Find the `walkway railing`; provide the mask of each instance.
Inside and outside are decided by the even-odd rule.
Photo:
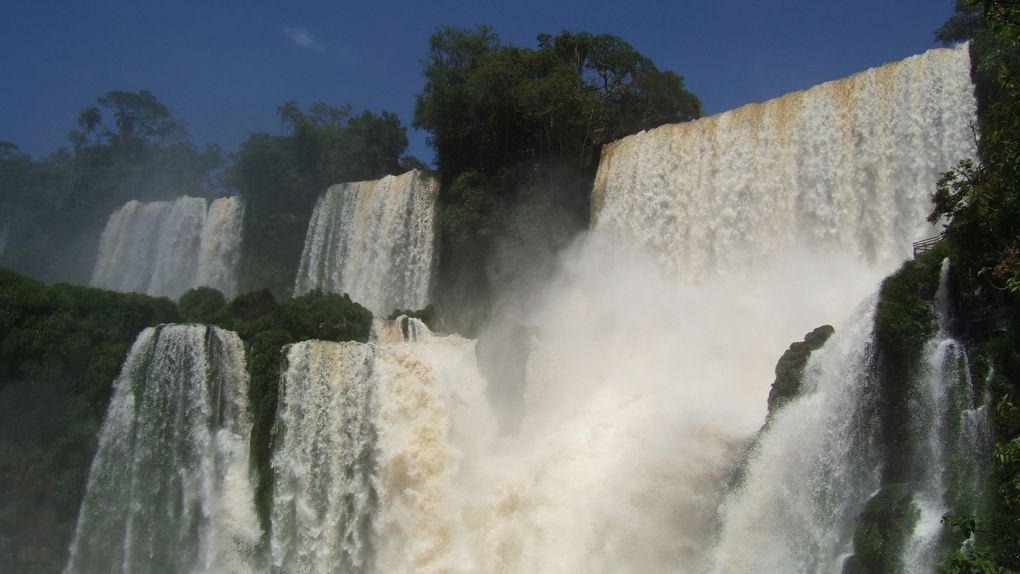
[[[939,242],[944,239],[945,233],[913,243],[913,252],[915,259],[918,255],[930,250]]]

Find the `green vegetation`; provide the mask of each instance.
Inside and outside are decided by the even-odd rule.
[[[220,291],[207,287],[200,287],[189,290],[178,299],[178,307],[184,321],[192,323],[209,323],[214,313],[226,306],[226,299]]]
[[[957,0],[956,13],[935,35],[945,43],[971,38],[973,73],[977,86],[981,135],[979,146],[980,162],[965,161],[941,180],[934,196],[935,208],[931,216],[932,222],[942,217],[946,222],[946,242],[953,251],[957,291],[962,294],[959,313],[965,321],[958,328],[970,343],[973,380],[988,383],[994,405],[992,421],[996,445],[990,454],[993,465],[993,505],[987,516],[950,516],[945,519],[947,526],[965,536],[975,535],[976,543],[952,555],[939,569],[946,573],[1001,572],[1020,570],[1020,453],[1020,353],[1020,322],[1016,312],[1020,299],[1020,85],[1020,3],[1004,0]]]
[[[855,554],[844,565],[843,574],[887,573],[900,571],[899,559],[902,555],[905,544],[921,514],[913,504],[912,489],[907,485],[892,484],[885,486],[867,502],[864,509],[858,517],[858,523],[853,538]]]
[[[316,292],[277,302],[267,290],[241,296],[227,303],[220,292],[202,287],[183,294],[176,306],[172,300],[63,284],[49,286],[0,268],[0,415],[0,533],[0,559],[14,572],[56,572],[62,568],[96,445],[97,434],[112,395],[112,384],[131,343],[142,329],[162,323],[189,321],[212,323],[238,332],[246,344],[247,364],[251,379],[249,395],[254,423],[252,431],[253,465],[257,472],[260,519],[268,521],[268,502],[271,496],[271,431],[276,410],[277,387],[285,358],[280,350],[284,345],[307,339],[367,341],[372,320],[371,313],[345,296]]]
[[[537,49],[503,44],[493,29],[482,25],[474,29],[443,27],[433,34],[423,66],[426,84],[416,103],[414,126],[428,131],[441,176],[441,253],[437,303],[450,327],[470,332],[477,329],[486,316],[497,285],[506,288],[540,275],[552,258],[588,222],[590,192],[601,143],[669,122],[687,121],[701,115],[701,101],[685,89],[680,75],[660,70],[619,36],[567,32],[540,35]]]
[[[780,358],[775,369],[775,378],[768,397],[768,415],[770,419],[776,412],[799,394],[805,369],[812,352],[821,348],[834,332],[834,328],[829,325],[823,325],[806,334],[803,341],[792,343]]]
[[[0,560],[10,572],[57,572],[62,567],[96,444],[96,436],[111,396],[112,382],[133,339],[145,326],[181,320],[179,311],[171,300],[62,284],[49,286],[0,268],[0,463],[0,549]]]
[[[277,302],[268,289],[240,296],[210,313],[209,322],[238,333],[245,342],[247,350],[247,366],[250,377],[249,400],[253,417],[252,442],[253,467],[257,469],[256,504],[264,528],[268,523],[271,508],[272,486],[271,458],[272,450],[272,431],[278,403],[278,385],[285,366],[286,358],[282,350],[285,345],[309,339],[367,342],[372,324],[372,313],[351,300],[349,296],[314,291],[293,299],[287,299]],[[195,289],[181,296],[181,306],[203,290]]]
[[[68,133],[72,149],[62,148],[42,160],[34,161],[9,142],[0,142],[0,213],[6,214],[9,226],[8,245],[0,264],[46,281],[89,282],[100,234],[110,213],[130,199],[163,200],[181,195],[183,190],[194,196],[210,196],[217,192],[215,175],[222,165],[222,154],[215,145],[199,149],[190,142],[185,124],[151,93],[143,90],[139,92],[111,91],[80,112],[77,129]]]
[[[279,115],[289,134],[276,136],[265,133],[254,133],[242,146],[227,174],[227,183],[244,197],[246,204],[240,278],[242,292],[268,288],[279,298],[291,294],[311,213],[319,196],[332,184],[375,179],[421,166],[421,162],[412,156],[402,156],[408,144],[406,131],[395,114],[384,110],[379,116],[367,111],[355,116],[350,105],[335,107],[318,101],[303,111],[292,100],[279,107]]]
[[[398,309],[393,311],[387,318],[391,320],[395,320],[400,316],[404,316],[422,321],[425,325],[431,329],[434,327],[435,313],[433,305],[429,304],[425,308],[417,310],[402,310]]]
[[[402,155],[407,145],[406,129],[393,112],[355,114],[349,104],[337,107],[318,101],[303,112],[293,100],[282,105],[278,112],[288,134],[253,133],[228,164],[216,145],[198,149],[190,142],[187,127],[152,92],[111,91],[80,112],[76,128],[68,133],[70,146],[37,161],[20,152],[13,142],[0,142],[0,222],[9,226],[7,247],[0,257],[0,264],[45,281],[89,282],[100,235],[110,213],[131,199],[143,201],[168,200],[184,195],[208,197],[239,193],[246,203],[240,275],[242,291],[270,288],[278,298],[291,293],[309,219],[317,197],[332,183],[373,179],[423,166],[419,159]]]

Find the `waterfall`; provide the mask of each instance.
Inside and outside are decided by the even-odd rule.
[[[854,319],[809,358],[799,398],[773,415],[773,421],[752,452],[744,482],[723,507],[720,539],[714,550],[712,572],[840,572],[844,559],[850,554],[855,515],[880,485],[882,465],[878,442],[879,425],[875,414],[880,397],[875,382],[871,340],[876,300],[872,296],[857,310]]]
[[[888,492],[879,405],[883,399],[873,339],[877,281],[930,229],[924,222],[938,174],[975,151],[968,127],[975,113],[966,47],[937,50],[818,87],[687,124],[659,128],[606,146],[593,195],[593,229],[561,253],[556,275],[500,318],[515,326],[489,325],[481,335],[489,345],[523,344],[525,384],[513,401],[486,386],[473,340],[434,334],[418,320],[376,321],[369,343],[304,341],[287,347],[287,368],[281,376],[271,464],[274,479],[266,566],[247,552],[260,541],[246,463],[248,416],[243,411],[240,343],[228,332],[206,327],[168,326],[142,333],[119,378],[84,501],[68,572],[128,569],[146,559],[175,571],[428,572],[837,572],[851,559],[862,510]],[[310,224],[295,290],[342,290],[376,311],[423,306],[427,301],[435,217],[436,182],[415,173],[331,187],[319,200]],[[943,328],[929,346],[908,401],[911,464],[930,460],[938,470],[902,484],[915,515],[898,561],[927,570],[940,539],[929,518],[950,507],[982,471],[966,469],[984,432],[985,407],[973,397],[961,348]],[[774,364],[791,340],[825,322],[837,331],[807,362],[800,395],[781,408],[760,434]],[[162,215],[176,203],[127,205],[109,225],[127,236],[147,227],[175,227],[161,248],[169,254],[201,242],[182,231],[202,228],[210,218]],[[156,248],[138,240],[118,247],[141,262],[159,259]],[[500,414],[519,409],[519,429],[500,433]],[[235,407],[202,411],[209,404]],[[949,326],[949,304],[940,313]]]
[[[445,438],[459,426],[469,427],[460,433],[466,436],[485,426],[483,384],[473,360],[473,342],[455,336],[436,337],[419,321],[402,317],[402,323],[376,321],[371,344],[308,341],[292,345],[287,353],[288,367],[283,376],[276,431],[279,442],[272,461],[275,477],[272,517],[271,556],[273,571],[334,572],[398,572],[427,571],[432,560],[445,555],[445,547],[467,538],[468,532],[455,532],[456,517],[448,514],[446,501],[457,493],[452,483],[465,445],[451,446]]]
[[[378,314],[388,314],[395,309],[420,309],[427,305],[433,264],[438,188],[436,180],[415,169],[399,176],[387,176],[379,180],[339,184],[331,187],[317,201],[309,226],[294,291],[302,293],[316,289],[348,294],[356,301]]]
[[[474,341],[433,335],[416,320],[378,323],[369,344],[306,342],[290,347],[280,408],[271,547],[273,566],[386,572],[837,572],[852,553],[857,514],[884,485],[873,333],[876,286],[883,275],[909,255],[911,242],[931,232],[925,220],[939,173],[975,152],[970,130],[975,108],[966,47],[937,50],[802,92],[686,124],[659,128],[606,146],[593,193],[593,229],[562,253],[557,274],[519,308],[505,310],[514,329],[485,328],[486,345],[520,344],[527,347],[523,396],[503,404],[481,376]],[[372,276],[327,264],[387,268],[388,240],[375,240],[383,256],[355,246],[368,235],[369,216],[387,179],[333,188],[320,200],[309,231],[297,291],[324,287],[370,301],[387,289],[359,295],[348,282]],[[789,343],[822,323],[834,324],[837,332],[808,362],[801,396],[778,412],[766,433],[759,436],[774,363]],[[521,409],[519,430],[501,435],[497,421],[505,408]],[[376,301],[375,310],[412,306]],[[407,212],[407,204],[393,200],[387,207]],[[372,228],[392,229],[381,215]],[[327,242],[327,229],[344,237]],[[345,201],[358,188],[369,192]]]
[[[930,210],[929,198],[940,175],[962,159],[975,157],[975,106],[967,45],[937,50],[764,102],[683,124],[667,125],[605,146],[593,193],[593,218],[600,225],[619,226],[655,248],[663,265],[688,277],[701,278],[711,273],[747,272],[797,250],[844,253],[888,272],[911,254],[911,242],[933,234],[925,219]]]
[[[154,202],[144,203],[132,200],[111,215],[100,239],[97,261],[92,276],[92,285],[124,292],[139,292],[151,295],[177,297],[189,289],[200,286],[213,287],[231,298],[237,290],[237,269],[240,253],[243,204],[238,196],[214,199],[208,206],[206,199],[183,196],[171,202]]]
[[[986,400],[977,394],[971,379],[968,357],[961,343],[950,335],[948,327],[951,317],[948,277],[950,261],[947,257],[943,262],[937,299],[938,332],[926,344],[924,361],[910,400],[910,430],[916,444],[913,463],[918,480],[913,501],[919,512],[919,519],[905,546],[903,565],[906,572],[934,571],[937,548],[944,532],[940,519],[948,511],[971,514],[978,509],[973,499],[983,488],[988,469],[984,460],[990,451],[991,439]]]
[[[905,413],[906,420],[895,420],[896,450],[880,440],[882,401],[890,399],[880,392],[873,354],[874,297],[858,312],[856,319],[811,356],[800,397],[776,413],[752,452],[743,481],[724,506],[720,539],[714,550],[714,572],[858,572],[846,559],[863,549],[854,547],[856,529],[876,515],[871,503],[875,500],[883,527],[881,547],[885,568],[905,572],[933,572],[946,551],[941,516],[947,512],[973,514],[980,509],[980,495],[987,477],[990,430],[987,418],[987,400],[974,392],[965,350],[949,333],[948,258],[943,263],[936,302],[939,329],[925,347],[912,380],[885,382],[909,387],[904,407],[891,409]],[[883,478],[883,470],[892,463],[908,470],[892,483]],[[889,457],[907,456],[906,465]]]
[[[167,325],[144,330],[134,343],[114,385],[114,393],[99,436],[99,446],[91,468],[65,573],[138,572],[196,573],[251,572],[256,568],[255,549],[262,536],[253,504],[254,493],[249,474],[249,436],[251,428],[243,345],[235,333],[212,327],[193,325]]]
[[[288,368],[282,380],[277,425],[280,441],[272,461],[276,477],[273,498],[271,550],[273,571],[357,572],[366,565],[369,555],[370,516],[377,497],[372,475],[375,462],[375,421],[373,352],[368,344],[307,341],[291,346],[287,354]]]

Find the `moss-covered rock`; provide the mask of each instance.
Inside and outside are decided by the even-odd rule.
[[[901,571],[900,559],[906,542],[913,530],[920,515],[919,511],[913,503],[913,490],[909,484],[890,484],[885,486],[866,503],[864,509],[858,517],[854,537],[854,555],[845,562],[842,574],[885,574]]]
[[[795,398],[800,393],[804,371],[811,353],[816,350],[821,348],[834,332],[834,328],[829,325],[823,325],[806,334],[803,341],[793,343],[780,358],[775,369],[776,378],[771,388],[768,398],[768,413],[770,417],[782,407]]]

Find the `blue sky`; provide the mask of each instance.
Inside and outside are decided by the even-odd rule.
[[[936,47],[932,32],[952,13],[952,0],[860,0],[837,3],[821,0],[619,1],[615,3],[547,0],[493,1],[329,0],[284,2],[225,0],[155,2],[143,0],[2,0],[0,8],[0,140],[12,141],[37,158],[63,146],[80,110],[109,90],[149,90],[188,123],[194,142],[217,143],[232,152],[252,131],[280,132],[276,108],[294,98],[303,106],[320,99],[333,104],[351,103],[356,110],[395,111],[410,128],[415,96],[423,86],[420,63],[430,35],[440,25],[471,26],[490,23],[506,42],[534,47],[536,34],[566,29],[618,34],[662,68],[684,75],[688,88],[702,98],[706,113],[715,113],[847,75]],[[432,159],[423,134],[409,129],[410,152],[427,161]]]

